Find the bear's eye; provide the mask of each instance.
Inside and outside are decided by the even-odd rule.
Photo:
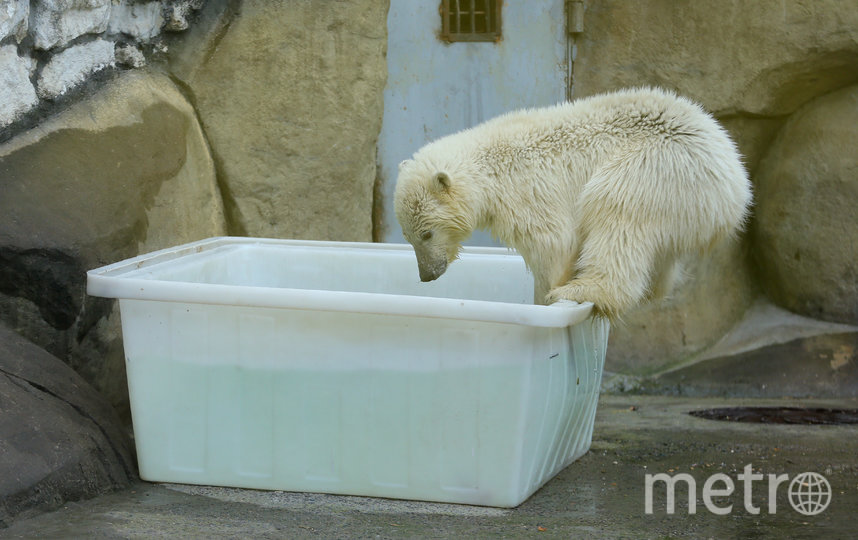
[[[430,230],[425,232],[420,235],[420,239],[423,241],[427,241],[431,239],[434,233]]]

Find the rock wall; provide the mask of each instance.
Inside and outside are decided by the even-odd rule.
[[[835,322],[858,324],[858,151],[858,86],[850,86],[810,101],[791,115],[762,159],[756,177],[758,203],[752,238],[755,258],[763,287],[770,297],[793,312]]]
[[[288,9],[281,3],[247,0],[239,4],[222,2],[223,17],[189,38],[181,53],[173,56],[172,69],[192,95],[220,167],[220,178],[227,197],[227,210],[232,232],[251,236],[372,241],[371,211],[375,178],[375,145],[381,125],[386,68],[385,62],[387,1],[333,2],[287,2]]]
[[[0,0],[0,96],[0,129],[22,120],[25,115],[38,107],[43,101],[51,102],[65,95],[102,70],[117,65],[135,68],[145,64],[147,55],[164,51],[165,45],[159,38],[162,31],[178,31],[188,28],[188,16],[202,5],[203,0],[39,0]]]

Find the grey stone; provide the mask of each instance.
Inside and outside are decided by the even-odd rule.
[[[38,82],[38,95],[44,99],[54,99],[86,80],[92,74],[114,64],[115,60],[114,51],[115,46],[113,42],[101,39],[97,39],[88,43],[73,46],[53,56],[41,72]]]
[[[0,96],[4,96],[0,101],[0,128],[9,124],[38,103],[36,92],[29,78],[35,66],[35,62],[31,59],[26,57],[19,57],[17,53],[17,47],[13,45],[8,45],[0,48]]]
[[[612,393],[640,392],[700,396],[706,395],[770,397],[794,396],[807,397],[851,397],[858,391],[858,375],[855,343],[858,338],[858,326],[827,322],[798,315],[783,309],[762,298],[758,298],[735,327],[714,346],[689,360],[651,376],[632,376],[606,372],[602,382],[602,391]]]
[[[129,44],[118,44],[115,49],[115,60],[117,64],[134,68],[138,68],[146,65],[146,60],[144,55],[140,49],[137,46]]]
[[[111,0],[36,0],[33,4],[30,31],[34,39],[34,46],[39,49],[50,49],[54,47],[61,47],[83,34],[104,32],[107,28],[110,17]]]
[[[792,115],[783,127],[761,163],[755,178],[757,197],[753,240],[755,257],[760,269],[761,284],[770,298],[783,307],[800,314],[831,321],[853,324],[858,323],[858,182],[858,155],[855,150],[858,139],[858,86],[852,86],[816,99]]]
[[[165,27],[166,31],[182,31],[188,28],[189,24],[187,20],[188,10],[187,6],[182,4],[169,6]]]
[[[157,1],[142,3],[125,0],[118,4],[112,6],[108,28],[108,32],[126,34],[140,41],[146,42],[158,35],[165,21],[162,14],[163,8],[162,3]]]
[[[136,476],[132,445],[128,435],[112,408],[78,375],[64,363],[0,324],[0,528],[13,517],[56,508],[66,502],[88,498],[127,486]]]
[[[20,43],[26,35],[28,27],[29,7],[29,0],[0,0],[0,41],[10,35],[14,35],[17,42]]]
[[[186,30],[189,26],[188,18],[192,12],[201,8],[205,2],[202,0],[171,0],[166,7],[167,15],[167,21],[165,25],[165,29],[173,32]]]

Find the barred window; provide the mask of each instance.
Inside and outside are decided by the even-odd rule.
[[[464,41],[480,41],[495,42],[500,40],[501,34],[501,8],[503,0],[442,0],[440,8],[442,23],[441,39],[449,42]]]

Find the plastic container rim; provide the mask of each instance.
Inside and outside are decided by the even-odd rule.
[[[562,301],[548,306],[476,300],[376,293],[198,283],[131,277],[140,270],[187,256],[230,246],[283,246],[413,252],[413,248],[407,244],[270,239],[243,237],[214,237],[141,255],[86,272],[88,295],[126,300],[143,300],[212,305],[291,309],[466,320],[556,328],[574,325],[590,316],[593,304]],[[514,250],[498,247],[464,247],[461,255],[514,256]]]

